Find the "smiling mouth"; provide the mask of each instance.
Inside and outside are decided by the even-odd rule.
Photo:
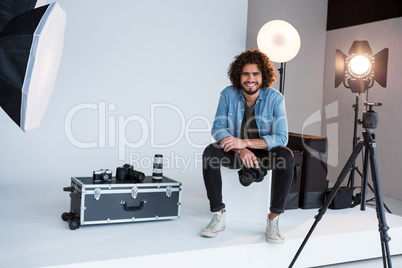
[[[243,84],[247,87],[251,88],[257,86],[257,82],[246,82]]]
[[[248,87],[255,87],[257,84],[257,82],[245,82],[244,84]]]
[[[244,82],[243,85],[243,92],[247,94],[248,95],[253,95],[259,91],[260,85],[259,86],[258,82]]]

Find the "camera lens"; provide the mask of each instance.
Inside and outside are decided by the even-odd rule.
[[[106,181],[110,181],[111,180],[111,176],[109,176],[109,175],[105,173],[105,174],[102,175],[103,180]]]
[[[255,179],[251,176],[252,175],[248,173],[244,173],[240,175],[239,174],[239,179],[240,183],[244,186],[249,186],[254,180]]]
[[[145,174],[139,171],[133,170],[129,170],[128,173],[129,179],[132,180],[139,182],[142,182],[145,178]]]
[[[267,174],[267,171],[263,170],[262,170],[259,168],[243,168],[238,172],[239,176],[239,180],[242,186],[249,186],[251,183],[256,182],[261,182],[266,174]]]
[[[163,155],[159,154],[155,154],[153,167],[153,171],[152,176],[154,180],[162,180],[163,174]]]

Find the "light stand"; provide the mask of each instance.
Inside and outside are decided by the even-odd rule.
[[[293,259],[289,267],[293,267],[297,259],[315,228],[325,213],[335,196],[347,174],[349,172],[362,149],[365,148],[364,155],[364,162],[363,167],[364,171],[362,191],[364,201],[367,182],[367,177],[369,165],[370,165],[375,195],[377,216],[379,229],[382,254],[384,267],[392,267],[390,252],[388,243],[391,239],[388,235],[387,231],[389,230],[386,221],[381,191],[380,180],[378,170],[376,148],[375,135],[372,131],[377,127],[378,121],[378,114],[373,110],[373,106],[380,106],[382,103],[369,103],[365,102],[365,106],[369,107],[368,111],[364,112],[363,117],[363,127],[365,130],[363,133],[363,139],[358,142],[340,174],[331,192],[315,217],[316,219]]]
[[[281,65],[281,66],[278,70],[280,77],[279,89],[280,93],[282,93],[283,96],[284,94],[285,77],[286,67],[286,62],[282,62]]]
[[[374,55],[373,54],[369,44],[367,41],[354,41],[347,56],[338,49],[336,50],[335,65],[335,87],[337,87],[343,83],[344,87],[349,88],[354,93],[356,93],[356,101],[353,106],[354,110],[354,122],[353,147],[354,149],[358,142],[357,133],[357,125],[362,123],[358,118],[359,106],[359,99],[360,93],[366,93],[366,101],[368,101],[368,89],[374,85],[374,81],[377,81],[382,87],[386,87],[388,52],[387,48]],[[353,191],[354,187],[355,171],[363,178],[363,174],[359,170],[354,161],[351,167],[349,179],[347,184]],[[354,202],[351,207],[361,204],[361,210],[365,210],[365,200],[363,205],[361,197],[367,194],[362,192],[354,197],[353,196]],[[368,183],[369,188],[373,191],[373,187]],[[387,211],[391,213],[388,207],[385,205]]]
[[[354,123],[353,142],[353,147],[354,149],[358,142],[357,131],[357,126],[359,122],[358,116],[359,108],[359,93],[356,94],[355,104],[353,105],[354,113]],[[358,172],[361,177],[363,177],[363,176],[354,162],[351,168],[351,170],[347,186],[351,188],[353,191],[354,187],[354,179],[355,171]]]
[[[279,90],[284,96],[285,75],[286,67],[286,63],[295,57],[298,53],[300,49],[301,42],[300,37],[297,31],[292,25],[287,22],[280,20],[274,20],[267,23],[259,30],[257,38],[257,43],[259,50],[266,54],[271,61],[282,64],[278,70],[280,79],[279,84]]]

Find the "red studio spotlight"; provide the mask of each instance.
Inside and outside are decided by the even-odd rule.
[[[386,87],[387,77],[387,71],[388,55],[389,49],[385,48],[378,53],[374,55],[369,45],[368,41],[354,41],[347,56],[338,49],[336,50],[335,63],[335,87],[338,87],[342,82],[345,87],[350,89],[354,93],[364,93],[367,89],[372,87],[375,81],[383,87]]]

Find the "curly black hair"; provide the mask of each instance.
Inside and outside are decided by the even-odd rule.
[[[256,49],[251,49],[253,50],[248,50],[235,57],[235,60],[231,64],[228,71],[228,76],[231,81],[234,88],[241,89],[241,85],[240,80],[242,72],[243,67],[247,64],[257,64],[261,72],[262,76],[262,88],[267,88],[271,86],[276,79],[276,74],[273,65],[269,59],[267,55]]]

